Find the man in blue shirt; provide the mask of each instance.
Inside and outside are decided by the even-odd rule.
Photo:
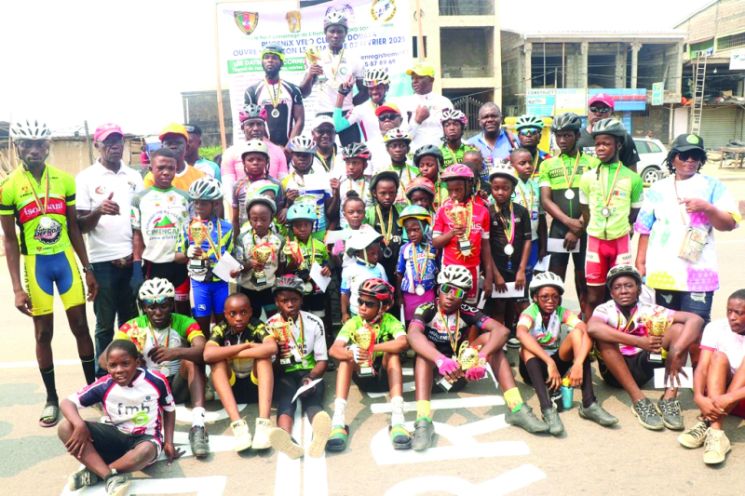
[[[495,164],[509,159],[509,155],[512,149],[519,147],[517,140],[505,129],[501,129],[502,119],[502,113],[500,107],[492,102],[487,102],[480,107],[479,112],[479,122],[482,132],[475,136],[469,139],[466,143],[479,149],[484,159],[485,167],[490,168]]]

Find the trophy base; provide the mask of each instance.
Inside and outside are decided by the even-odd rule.
[[[649,356],[649,360],[650,362],[661,363],[663,362],[663,359],[662,354],[658,353],[650,353]]]
[[[262,277],[263,278],[255,278],[255,284],[258,286],[263,286],[267,284],[267,279]]]
[[[356,374],[360,377],[370,377],[375,375],[375,372],[373,368],[368,366],[361,366]]]
[[[437,384],[447,392],[451,390],[453,386],[453,384],[444,377],[439,380]]]

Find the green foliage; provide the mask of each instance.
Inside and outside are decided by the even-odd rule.
[[[214,157],[222,153],[222,147],[217,145],[215,146],[204,146],[199,148],[199,156],[200,156],[209,160],[214,160]]]

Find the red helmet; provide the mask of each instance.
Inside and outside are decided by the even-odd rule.
[[[415,191],[420,190],[425,192],[429,194],[433,197],[435,196],[435,186],[433,182],[429,179],[421,176],[417,176],[408,184],[405,190],[406,197],[410,199],[410,195]]]
[[[461,164],[453,164],[445,169],[439,178],[443,181],[453,180],[458,179],[468,180],[472,181],[474,177],[473,171],[467,165]]]
[[[359,295],[362,295],[374,298],[384,304],[393,302],[394,290],[393,286],[387,282],[379,278],[371,278],[362,282],[359,289]]]

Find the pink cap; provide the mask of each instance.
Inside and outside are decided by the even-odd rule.
[[[614,102],[613,98],[609,95],[604,93],[600,93],[591,97],[588,102],[588,107],[596,103],[601,103],[607,106],[612,109],[614,108]]]
[[[94,133],[94,140],[100,142],[104,141],[108,137],[113,134],[118,134],[124,137],[124,134],[120,126],[116,124],[111,123],[107,123],[101,125],[97,127]]]

